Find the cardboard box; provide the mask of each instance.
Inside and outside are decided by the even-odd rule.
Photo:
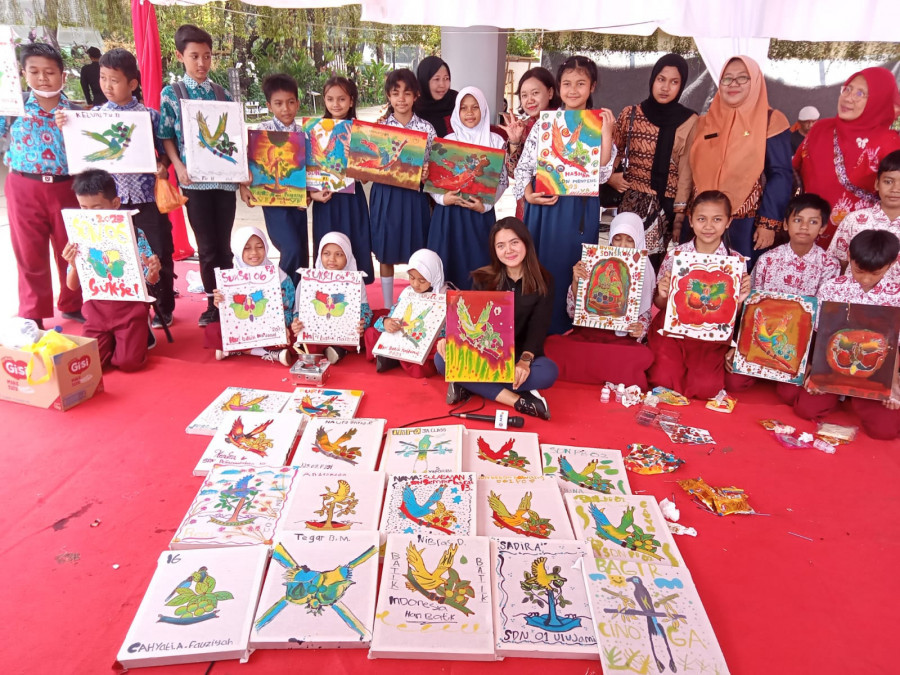
[[[53,356],[53,373],[48,381],[37,385],[29,385],[26,376],[26,368],[33,355],[20,349],[12,349],[0,345],[0,371],[2,378],[0,389],[0,399],[45,408],[53,407],[64,412],[104,390],[99,350],[96,339],[64,335],[78,344],[77,348]],[[43,363],[35,366],[34,376],[39,379],[43,373]]]

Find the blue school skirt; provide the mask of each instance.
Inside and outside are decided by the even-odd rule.
[[[496,221],[496,215],[493,209],[484,213],[479,213],[457,205],[447,206],[436,204],[432,215],[427,247],[439,255],[442,261],[446,280],[462,290],[470,290],[472,286],[471,271],[491,263],[489,235],[491,228]]]
[[[554,278],[555,286],[553,312],[549,334],[561,334],[572,328],[572,322],[566,311],[566,295],[572,279],[574,266],[581,258],[583,243],[597,244],[599,239],[599,197],[560,196],[556,204],[549,206],[526,204],[524,221],[533,237],[539,260]]]
[[[345,234],[350,240],[353,254],[356,259],[358,269],[368,275],[364,280],[366,284],[372,284],[375,279],[372,258],[372,244],[369,209],[362,183],[356,180],[354,194],[335,192],[327,203],[312,202],[314,255],[317,255],[320,241],[328,232],[337,232]]]
[[[426,247],[430,220],[429,199],[425,193],[419,191],[380,184],[373,184],[370,196],[370,211],[373,252],[380,263],[390,265],[406,263],[413,252]]]

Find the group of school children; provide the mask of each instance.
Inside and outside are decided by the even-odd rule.
[[[379,263],[384,308],[394,308],[393,265],[408,264],[409,285],[402,293],[444,292],[448,288],[513,291],[515,295],[516,368],[514,385],[450,384],[446,401],[451,405],[475,393],[549,420],[548,402],[540,393],[560,376],[573,381],[666,387],[693,398],[713,398],[720,390],[743,391],[756,381],[731,372],[733,342],[712,343],[661,334],[675,252],[733,255],[728,235],[734,211],[726,193],[709,189],[694,195],[684,210],[694,237],[667,253],[657,271],[647,262],[639,319],[622,332],[572,327],[575,289],[588,272],[580,261],[582,243],[598,243],[600,235],[599,198],[550,196],[534,191],[538,141],[536,124],[522,143],[506,143],[512,124],[492,131],[487,100],[478,88],[449,89],[449,66],[430,56],[416,75],[406,68],[389,72],[384,86],[388,106],[382,124],[426,132],[429,150],[438,126],[446,138],[508,151],[497,197],[510,185],[507,170],[514,173],[514,194],[528,202],[523,217],[497,220],[490,205],[477,198],[456,193],[437,195],[375,183],[368,201],[360,182],[353,193],[311,191],[315,268],[364,271],[359,335],[378,373],[400,365],[411,377],[428,377],[443,371],[444,339],[423,366],[372,356],[379,333],[401,330],[387,311],[371,312],[365,288],[374,281],[373,254]],[[302,331],[295,304],[298,269],[309,265],[306,210],[286,207],[263,207],[267,234],[249,226],[232,233],[237,191],[249,203],[249,192],[243,184],[191,182],[185,164],[180,99],[231,100],[228,92],[208,79],[212,58],[212,36],[195,26],[183,25],[175,33],[176,56],[186,69],[182,80],[163,89],[159,113],[141,104],[136,58],[124,49],[112,49],[100,58],[101,87],[108,100],[99,110],[149,110],[157,142],[157,174],[114,174],[93,170],[70,176],[60,129],[73,106],[62,92],[64,78],[62,57],[49,45],[32,44],[22,47],[21,64],[30,90],[23,118],[0,120],[0,133],[9,133],[7,200],[19,279],[20,316],[41,322],[54,313],[47,244],[51,243],[63,284],[57,305],[64,317],[84,322],[84,334],[98,339],[103,362],[129,372],[141,368],[154,341],[151,329],[171,325],[175,305],[172,227],[156,205],[153,185],[173,167],[187,199],[186,210],[196,237],[201,276],[209,304],[198,320],[218,360],[234,354],[223,350],[217,307],[224,297],[215,287],[214,269],[269,264],[268,238],[279,251],[285,322],[291,336]],[[815,243],[832,210],[823,198],[803,193],[791,199],[782,225],[790,241],[765,252],[742,280],[739,304],[755,289],[816,296],[821,300],[900,307],[900,154],[898,150],[881,159],[876,186],[881,204],[845,217],[827,252]],[[73,262],[80,251],[67,241],[60,210],[78,208],[137,210],[133,221],[151,294],[158,299],[154,317],[145,303],[82,301]],[[558,69],[553,100],[567,110],[589,110],[598,81],[596,64],[583,57],[571,57]],[[286,74],[266,76],[262,86],[273,118],[262,129],[297,132],[298,84]],[[869,436],[891,439],[900,436],[900,392],[886,403],[852,399],[853,408]],[[778,385],[777,396],[803,418],[820,418],[836,408],[838,396],[812,393],[794,385]],[[354,83],[335,76],[323,88],[327,118],[355,119],[358,93]],[[645,249],[645,220],[623,211],[611,223],[609,245]],[[603,108],[600,184],[610,179],[617,153],[613,112]],[[289,344],[250,352],[289,366],[293,353]],[[338,346],[320,345],[333,364],[347,353]],[[431,113],[433,124],[416,113]]]

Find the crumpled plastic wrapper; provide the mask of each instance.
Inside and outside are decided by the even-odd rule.
[[[660,402],[670,405],[677,406],[686,406],[690,404],[689,399],[681,394],[665,387],[658,386],[649,392],[658,397]]]
[[[777,433],[792,434],[796,431],[795,427],[774,419],[766,419],[760,420],[760,424],[767,430]]]
[[[626,388],[622,401],[622,405],[627,408],[628,408],[641,403],[642,399],[642,393],[640,388],[636,385],[633,385]]]
[[[629,444],[626,448],[630,451],[623,459],[626,468],[634,473],[645,475],[650,475],[673,472],[686,461],[653,445],[637,444]]]
[[[680,524],[679,523],[667,522],[668,529],[672,534],[681,535],[691,536],[696,537],[697,533],[696,529],[692,527],[687,527]]]
[[[705,407],[716,412],[731,413],[734,409],[738,400],[727,393],[724,389],[718,393],[716,397],[708,401]]]
[[[754,514],[755,512],[749,504],[747,496],[744,490],[735,486],[723,487],[713,487],[707,484],[702,478],[679,480],[679,485],[689,494],[693,496],[695,502],[710,511],[721,516],[739,514]]]
[[[671,522],[677,522],[680,518],[680,512],[675,503],[666,498],[659,502],[660,509],[664,517]]]
[[[818,422],[815,437],[833,446],[846,444],[854,440],[858,431],[858,427],[854,426],[844,426],[830,423]]]

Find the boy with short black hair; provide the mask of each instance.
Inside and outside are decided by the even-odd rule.
[[[83,329],[83,336],[97,339],[102,366],[112,365],[126,372],[137,371],[145,365],[149,346],[156,344],[149,327],[149,304],[137,301],[90,300],[84,303],[83,309],[86,320]],[[75,176],[72,187],[80,207],[86,210],[117,210],[122,202],[117,194],[116,182],[110,174],[103,170],[89,169]],[[138,247],[145,267],[144,273],[146,281],[151,284],[159,280],[160,260],[152,251],[142,230],[136,227]],[[77,244],[67,243],[63,255],[69,265],[66,277],[67,288],[80,293],[80,282],[74,264],[79,252]]]
[[[841,263],[842,268],[846,268],[848,257],[848,250],[850,243],[858,233],[867,230],[886,230],[900,238],[900,150],[896,150],[883,157],[879,163],[875,188],[880,201],[872,207],[852,212],[842,220],[828,249],[828,253]]]
[[[24,105],[25,115],[16,119],[0,117],[0,137],[9,133],[9,145],[4,161],[10,170],[5,185],[11,239],[18,272],[19,317],[32,319],[43,329],[43,318],[53,316],[53,291],[50,265],[46,255],[51,244],[60,279],[65,278],[66,262],[61,255],[67,239],[61,209],[78,207],[71,189],[63,138],[54,118],[57,109],[77,109],[63,93],[65,78],[63,59],[56,49],[44,43],[33,43],[22,46],[20,60],[27,84],[31,91]],[[61,285],[57,306],[64,318],[83,322],[81,295]]]
[[[787,206],[784,223],[784,227],[790,237],[790,241],[762,255],[753,270],[753,288],[758,290],[814,296],[823,283],[840,275],[841,271],[838,262],[815,243],[817,236],[828,223],[832,207],[821,197],[813,193],[803,193],[792,198]]]
[[[309,265],[307,214],[306,210],[298,207],[266,206],[263,210],[267,233],[280,254],[279,266],[296,286],[299,279],[297,269]],[[303,132],[302,128],[295,120],[299,108],[298,87],[296,80],[288,74],[279,73],[266,76],[261,85],[269,110],[273,115],[273,119],[261,123],[258,128],[262,130],[288,132]],[[241,185],[240,192],[243,201],[250,207],[251,194],[247,185]]]
[[[236,209],[236,183],[194,183],[189,179],[184,157],[184,141],[180,99],[231,101],[231,96],[225,89],[209,80],[208,75],[212,65],[212,36],[195,25],[184,24],[175,31],[176,58],[185,66],[185,74],[181,81],[163,88],[161,95],[161,118],[159,135],[163,142],[168,156],[174,167],[182,189],[189,193],[186,208],[190,224],[196,237],[202,282],[208,299],[207,309],[201,315],[198,323],[201,327],[220,319],[213,300],[212,292],[215,287],[215,268],[231,269],[232,263],[230,240]]]
[[[900,240],[893,233],[883,230],[865,230],[854,237],[848,248],[850,262],[848,272],[823,284],[818,294],[819,302],[833,302],[900,307],[900,279],[897,274],[897,259],[900,254]],[[858,416],[864,431],[872,438],[890,440],[897,438],[900,433],[900,386],[895,372],[892,397],[886,402],[854,397],[850,399],[851,408]],[[827,393],[812,393],[799,387],[778,387],[778,393],[783,402],[792,405],[796,414],[804,419],[821,419],[838,405],[839,395]]]

